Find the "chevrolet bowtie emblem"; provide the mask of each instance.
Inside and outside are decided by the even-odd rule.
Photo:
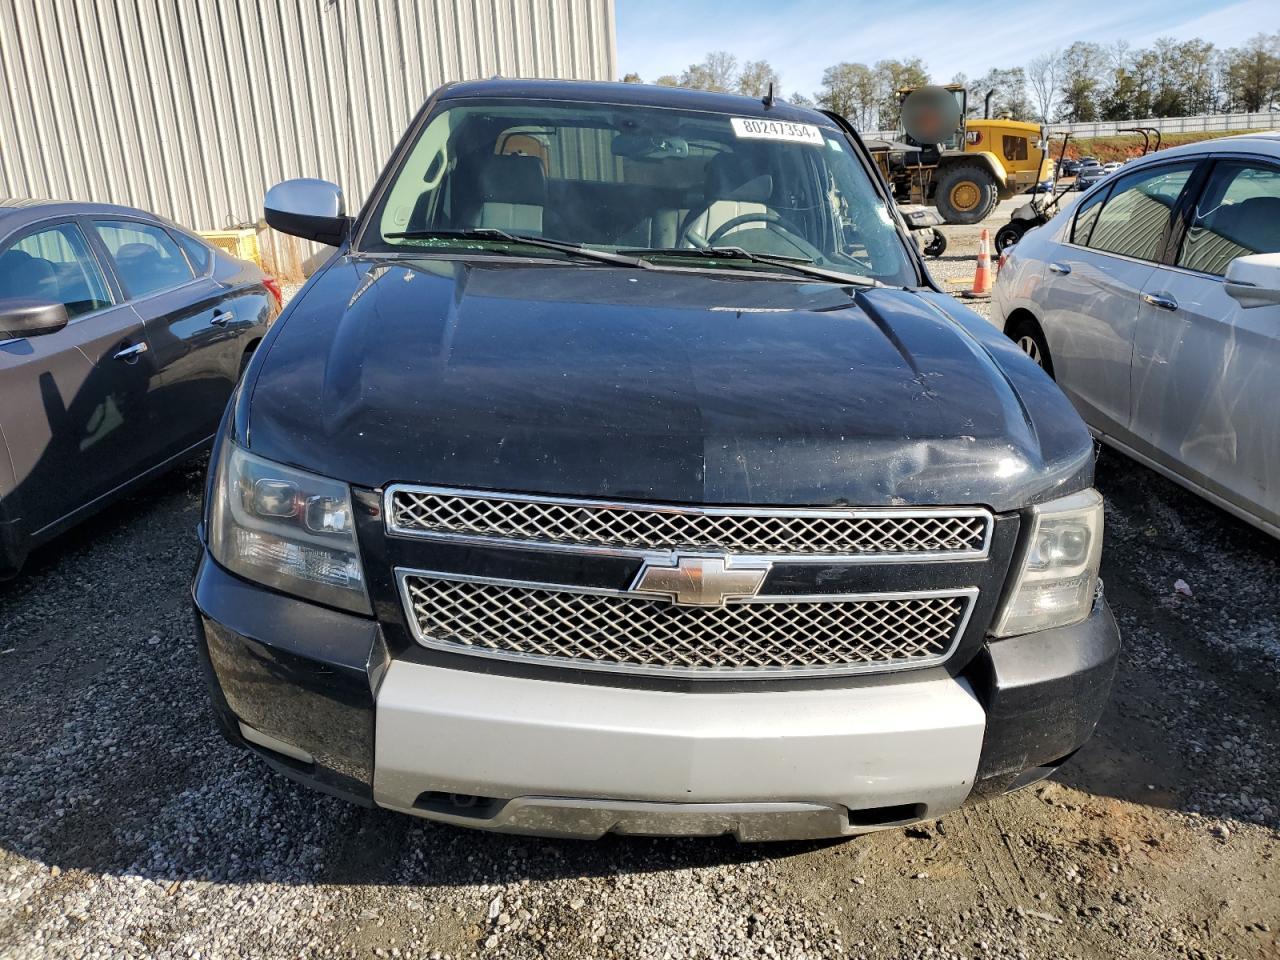
[[[724,557],[678,556],[674,565],[656,561],[645,561],[632,587],[632,592],[663,596],[680,605],[720,606],[730,599],[752,597],[758,593],[771,567],[768,561],[741,560],[729,565]]]

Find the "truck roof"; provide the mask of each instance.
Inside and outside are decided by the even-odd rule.
[[[496,98],[523,98],[539,100],[561,100],[674,107],[815,124],[831,127],[836,125],[821,112],[791,104],[778,97],[770,108],[759,98],[660,85],[598,81],[510,79],[497,77],[485,80],[457,82],[444,87],[439,94],[442,99],[491,97]]]

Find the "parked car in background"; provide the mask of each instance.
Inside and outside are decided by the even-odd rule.
[[[1122,167],[1123,163],[1119,161],[1111,161],[1102,165],[1103,172],[1108,174],[1120,169]]]
[[[121,206],[50,201],[0,200],[0,578],[16,573],[30,550],[153,475],[208,447],[242,367],[280,308],[279,289],[257,266],[230,257],[178,226],[145,212]]]
[[[1097,580],[1103,525],[1089,431],[1051,380],[991,325],[933,285],[870,153],[842,119],[772,100],[635,84],[496,80],[447,85],[427,101],[354,220],[333,183],[287,180],[266,195],[271,226],[338,248],[276,323],[246,373],[213,455],[193,601],[214,710],[228,739],[294,779],[362,803],[473,827],[542,834],[733,834],[744,840],[844,836],[930,818],[1046,777],[1088,738],[1107,699],[1120,639]]]
[[[1008,254],[994,289],[993,319],[1054,377],[1101,439],[1274,535],[1280,535],[1280,421],[1277,390],[1280,383],[1280,134],[1261,134],[1227,138],[1171,149],[1134,160],[1044,227],[1027,234]]]
[[[1070,177],[1076,175],[1080,168],[1080,161],[1070,158],[1063,158],[1059,164],[1059,168],[1061,175]]]
[[[1101,164],[1096,161],[1083,161],[1077,173],[1074,188],[1078,191],[1087,190],[1107,175]]]

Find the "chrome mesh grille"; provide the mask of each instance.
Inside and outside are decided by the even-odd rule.
[[[404,487],[392,490],[388,521],[393,532],[494,538],[503,540],[639,550],[697,549],[749,555],[817,555],[972,554],[986,549],[991,519],[985,511],[923,510],[906,513],[845,510],[777,511],[749,508],[711,508],[707,510],[518,498]]]
[[[545,660],[573,667],[702,676],[810,672],[833,673],[920,666],[945,660],[963,627],[972,597],[964,594],[896,598],[772,600],[715,607],[678,606],[665,601],[624,595],[575,592],[545,587],[456,580],[408,573],[403,579],[405,599],[420,641],[430,646],[459,652]]]

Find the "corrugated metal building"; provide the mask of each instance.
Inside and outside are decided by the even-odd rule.
[[[0,0],[0,195],[109,201],[149,209],[200,231],[259,224],[263,193],[272,183],[294,176],[319,176],[342,184],[352,208],[358,207],[409,121],[431,91],[445,81],[491,76],[611,79],[617,75],[613,0]],[[295,274],[308,246],[264,231],[263,257],[278,274]]]

